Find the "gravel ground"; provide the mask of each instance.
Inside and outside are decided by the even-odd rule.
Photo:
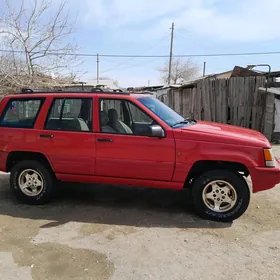
[[[68,192],[48,205],[35,207],[20,204],[15,200],[8,187],[8,174],[0,174],[0,267],[1,279],[8,280],[49,280],[83,279],[103,280],[107,279],[120,280],[159,279],[163,280],[192,279],[212,280],[249,279],[280,279],[280,194],[280,187],[253,195],[250,206],[246,214],[231,224],[223,224],[205,221],[198,218],[186,206],[189,197],[187,192],[180,192],[115,187],[65,184],[62,188]],[[274,147],[276,153],[280,158],[280,147]]]

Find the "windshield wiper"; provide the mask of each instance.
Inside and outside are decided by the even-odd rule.
[[[182,121],[174,123],[176,124],[171,125],[171,127],[173,127],[180,124],[191,123],[195,123],[196,121],[188,117],[189,118],[187,118]]]

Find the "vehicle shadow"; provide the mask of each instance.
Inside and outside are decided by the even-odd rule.
[[[10,190],[7,182],[3,183],[0,181],[0,215],[7,215],[12,217],[43,220],[49,221],[42,228],[48,228],[58,226],[70,222],[92,223],[110,225],[118,225],[140,227],[185,228],[226,228],[231,226],[231,223],[220,223],[204,220],[197,217],[193,211],[191,206],[189,192],[186,190],[182,191],[162,190],[146,188],[139,188],[118,186],[63,183],[60,187],[60,192],[58,196],[55,200],[48,204],[40,206],[32,206],[21,204],[16,200]]]

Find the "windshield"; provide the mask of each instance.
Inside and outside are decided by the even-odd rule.
[[[178,123],[183,122],[184,122],[184,118],[169,107],[157,99],[152,97],[141,97],[137,99],[140,102],[149,109],[153,112],[162,120],[167,124],[170,126],[173,126]]]

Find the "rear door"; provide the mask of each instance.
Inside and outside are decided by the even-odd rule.
[[[132,102],[124,99],[104,98],[99,98],[99,114],[102,118],[96,140],[96,170],[95,174],[98,176],[148,180],[170,181],[173,174],[175,159],[175,144],[172,132],[166,133],[166,138],[153,138],[148,136],[149,126],[156,123],[152,117],[148,115]],[[117,111],[117,113],[112,114],[112,111]],[[113,115],[114,119],[110,119]]]
[[[56,173],[80,175],[94,175],[95,167],[95,156],[96,150],[95,135],[93,132],[92,120],[93,120],[93,97],[81,97],[79,98],[70,96],[66,97],[53,98],[43,125],[43,129],[38,137],[41,149],[49,158],[54,168]]]

